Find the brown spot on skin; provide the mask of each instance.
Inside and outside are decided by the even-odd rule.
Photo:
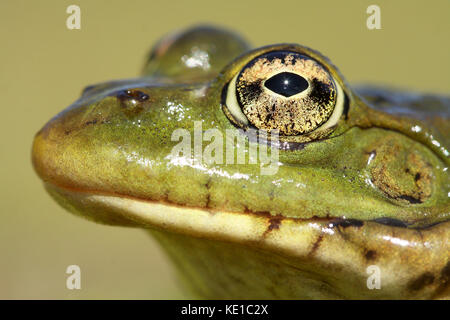
[[[94,125],[98,123],[99,120],[98,119],[94,119],[92,120],[86,121],[82,126],[82,127],[84,126],[86,127],[90,125]],[[68,130],[65,130],[64,133],[66,135],[68,135],[72,133],[72,129]],[[102,124],[105,123],[104,119],[103,121],[99,122]]]
[[[419,199],[412,196],[406,195],[401,195],[397,197],[395,197],[395,199],[400,200],[405,200],[412,204],[417,204],[422,203],[422,200]]]
[[[321,232],[317,238],[308,254],[308,256],[313,256],[319,247],[323,239],[323,235],[324,236]]]
[[[206,198],[207,196],[206,203],[206,208],[210,208],[211,206],[211,184],[212,180],[213,179],[209,178],[206,184],[207,192]]]
[[[450,262],[447,262],[446,266],[442,269],[441,274],[441,279],[445,279],[448,283],[448,280],[450,280]]]
[[[446,262],[448,263],[442,268],[441,273],[439,280],[438,278],[439,285],[436,291],[435,296],[439,298],[439,297],[442,293],[444,296],[446,291],[450,291],[450,262]]]
[[[89,125],[96,124],[97,123],[97,119],[96,119],[89,121],[85,122],[86,127],[87,126]]]
[[[269,224],[267,229],[266,230],[263,235],[264,237],[273,230],[278,229],[279,229],[280,226],[284,217],[280,215],[277,215],[270,218],[269,219]]]
[[[371,220],[377,223],[394,227],[396,227],[405,228],[409,226],[404,222],[400,220],[392,218],[386,217],[382,217],[373,220]]]
[[[341,227],[345,229],[345,228],[350,227],[350,226],[359,228],[359,227],[363,226],[364,222],[360,220],[352,219],[336,219],[330,223],[332,227]]]
[[[360,220],[352,219],[346,219],[338,218],[333,220],[327,225],[332,228],[336,228],[337,231],[344,239],[349,240],[347,234],[343,231],[347,228],[350,227],[354,228],[358,228],[358,229],[364,225],[364,222]]]
[[[279,229],[280,223],[281,225],[282,218],[281,216],[277,216],[277,217],[270,219],[270,224],[268,228],[268,232],[269,231],[276,229]]]
[[[365,259],[368,261],[374,261],[377,257],[377,252],[375,250],[371,250],[367,249],[366,250],[364,254]]]
[[[416,279],[411,281],[408,285],[408,288],[412,291],[417,291],[423,289],[424,287],[433,283],[435,278],[433,274],[429,272],[426,272]]]

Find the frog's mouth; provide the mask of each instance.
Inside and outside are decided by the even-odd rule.
[[[233,212],[192,207],[187,207],[165,202],[147,200],[123,195],[73,189],[57,186],[51,183],[45,183],[45,188],[49,193],[59,204],[72,213],[101,224],[148,228],[154,228],[196,236],[228,241],[243,242],[264,242],[273,244],[285,241],[287,247],[297,250],[302,242],[310,242],[311,232],[319,231],[325,234],[335,234],[347,229],[362,230],[367,226],[382,231],[377,235],[371,235],[378,237],[395,231],[398,241],[393,241],[402,246],[414,247],[418,245],[430,246],[422,240],[412,235],[422,234],[437,229],[444,229],[450,222],[442,222],[420,228],[412,228],[398,220],[384,218],[367,221],[341,218],[291,218],[266,214]]]
[[[70,212],[98,223],[134,227],[155,228],[161,228],[201,235],[217,235],[221,233],[214,225],[224,226],[225,234],[229,235],[239,230],[234,239],[255,237],[255,240],[262,238],[270,232],[279,229],[280,221],[294,221],[298,223],[315,223],[324,224],[330,227],[361,227],[367,222],[379,224],[386,227],[416,230],[426,230],[444,222],[438,222],[418,227],[411,226],[400,220],[387,217],[366,221],[357,219],[341,217],[323,217],[300,218],[284,217],[280,215],[272,215],[268,213],[238,212],[233,212],[207,208],[183,206],[163,201],[156,201],[138,198],[126,195],[89,190],[84,190],[58,186],[52,183],[46,182],[44,187],[56,201]],[[231,224],[226,226],[227,221]],[[224,215],[228,219],[223,219]]]

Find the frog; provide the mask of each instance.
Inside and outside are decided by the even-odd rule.
[[[55,116],[35,135],[32,146],[32,164],[50,196],[71,213],[97,223],[143,229],[156,240],[172,262],[181,285],[191,297],[207,299],[446,299],[450,297],[449,228],[450,202],[449,155],[450,133],[450,98],[442,95],[416,93],[386,87],[350,86],[330,60],[316,50],[294,43],[268,45],[254,49],[238,34],[220,27],[201,25],[164,36],[151,50],[140,77],[107,82],[86,87],[78,100]]]

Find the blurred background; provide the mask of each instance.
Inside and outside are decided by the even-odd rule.
[[[33,135],[54,115],[77,99],[83,87],[97,82],[134,77],[139,73],[149,48],[160,37],[169,32],[199,23],[211,23],[231,28],[239,32],[255,46],[284,42],[297,42],[321,51],[335,63],[349,82],[382,84],[417,91],[450,94],[450,1],[400,1],[378,0],[339,1],[283,0],[279,1],[253,0],[202,1],[146,0],[109,1],[58,0],[24,1],[2,0],[0,4],[0,96],[4,122],[1,126],[0,241],[0,299],[99,299],[183,298],[169,263],[154,241],[141,230],[97,225],[67,213],[47,195],[31,166],[30,152]],[[82,273],[82,290],[66,290],[66,267],[72,264],[80,265]],[[73,3],[81,8],[81,30],[67,30],[66,25],[66,8]],[[381,8],[381,30],[368,30],[366,8],[375,3]]]

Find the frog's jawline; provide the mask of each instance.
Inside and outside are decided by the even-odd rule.
[[[197,207],[187,207],[165,201],[158,201],[139,198],[121,194],[104,192],[93,190],[85,190],[58,186],[51,183],[45,183],[46,190],[57,190],[55,191],[73,195],[78,194],[87,197],[91,197],[100,199],[105,203],[112,199],[112,203],[116,203],[119,199],[125,202],[134,204],[143,207],[159,206],[170,212],[172,208],[178,211],[192,211],[205,213],[213,217],[217,212],[225,213],[237,216],[247,216],[251,218],[261,218],[269,222],[269,228],[264,232],[270,231],[277,228],[281,221],[289,221],[301,223],[326,223],[331,228],[341,228],[354,227],[358,228],[364,225],[364,223],[375,223],[390,227],[414,230],[425,230],[441,223],[445,223],[447,221],[442,221],[424,226],[410,226],[405,222],[393,218],[385,217],[369,220],[362,220],[350,218],[334,217],[313,217],[309,218],[287,217],[279,215],[273,215],[268,212],[255,212],[247,210],[244,212],[230,212],[217,209]],[[146,221],[145,225],[150,224]]]

